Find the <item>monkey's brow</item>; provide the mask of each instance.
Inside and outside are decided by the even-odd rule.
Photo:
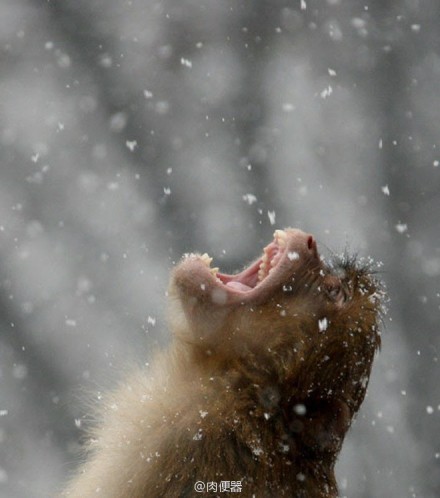
[[[378,269],[380,264],[368,259],[360,258],[357,253],[351,254],[346,252],[341,255],[335,256],[333,260],[330,263],[330,268],[334,270],[341,269],[347,273],[346,279],[349,280],[352,278],[367,277],[374,277],[384,272]]]

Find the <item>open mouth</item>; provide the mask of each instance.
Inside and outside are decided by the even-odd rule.
[[[225,302],[254,300],[257,296],[262,299],[277,286],[287,283],[303,266],[313,260],[319,263],[319,258],[316,243],[312,236],[296,229],[275,230],[273,241],[264,247],[262,255],[242,272],[232,275],[219,272],[219,268],[211,267],[212,259],[207,253],[197,256],[197,260],[203,263],[204,271],[192,269],[193,275],[200,273],[204,274],[203,280],[209,278],[209,288],[214,288],[219,292],[226,293]]]
[[[274,234],[274,241],[264,247],[262,257],[260,258],[239,274],[231,275],[219,273],[218,268],[210,268],[211,273],[222,283],[231,289],[241,292],[248,292],[260,284],[267,276],[273,272],[280,259],[283,252],[286,247],[286,243],[287,233],[282,230],[276,230]],[[205,252],[201,258],[209,267],[212,260]]]

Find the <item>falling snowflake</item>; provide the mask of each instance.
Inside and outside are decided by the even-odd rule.
[[[319,331],[322,332],[327,330],[328,326],[328,322],[327,318],[324,317],[324,318],[318,321]]]
[[[388,185],[384,185],[386,186],[381,187],[382,192],[386,195],[388,196],[390,195],[390,191]]]
[[[320,94],[320,96],[323,100],[324,99],[330,96],[333,92],[333,88],[329,85],[328,87],[323,90]]]
[[[127,148],[132,152],[134,151],[137,146],[138,145],[136,140],[131,141],[127,140],[126,143]]]
[[[294,261],[299,260],[300,256],[298,252],[294,251],[289,251],[287,255],[289,260],[292,261]]]
[[[399,223],[395,225],[395,227],[398,233],[402,234],[406,232],[408,228],[407,224],[403,223]]]
[[[181,58],[181,61],[180,61],[183,66],[190,68],[192,68],[192,61],[189,61],[191,60],[185,58]]]
[[[276,215],[275,211],[268,211],[268,217],[271,224],[272,225],[276,224],[275,223]]]
[[[249,204],[250,205],[251,205],[257,201],[257,197],[253,194],[249,193],[242,196],[243,200]]]

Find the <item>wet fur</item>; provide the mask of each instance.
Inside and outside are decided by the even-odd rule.
[[[286,283],[287,287],[277,289],[269,300],[256,306],[247,305],[213,309],[211,302],[193,299],[188,293],[186,276],[175,270],[171,281],[171,328],[174,333],[174,340],[169,350],[157,356],[150,369],[136,373],[109,396],[100,417],[102,421],[89,446],[87,461],[62,495],[77,498],[100,496],[107,498],[177,498],[217,495],[196,493],[193,488],[196,481],[241,481],[241,493],[218,493],[218,496],[263,497],[329,498],[337,496],[334,465],[345,435],[364,398],[374,355],[380,344],[378,326],[383,292],[368,268],[362,267],[354,260],[345,259],[330,266],[311,264],[302,269],[300,277]],[[341,307],[329,298],[326,285],[335,276],[340,279],[349,297]],[[318,321],[327,318],[327,330],[319,331]]]

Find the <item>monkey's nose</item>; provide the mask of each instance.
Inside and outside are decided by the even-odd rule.
[[[298,252],[298,253],[311,258],[319,258],[319,255],[316,240],[312,235],[302,231],[298,229],[286,229],[288,236],[289,243],[288,244],[291,249]]]

